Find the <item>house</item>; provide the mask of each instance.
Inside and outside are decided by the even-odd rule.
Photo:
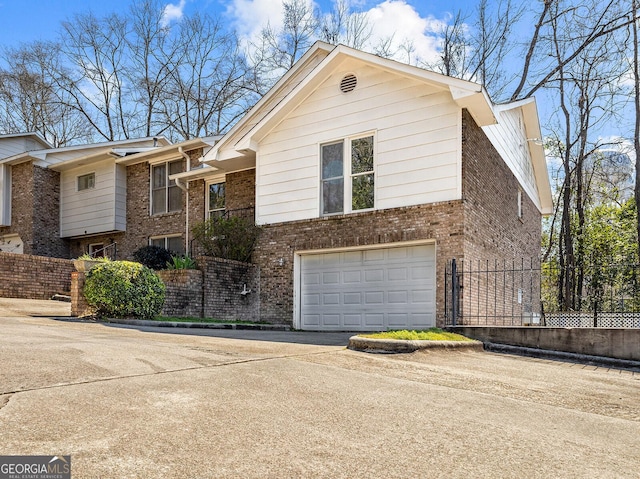
[[[253,258],[260,268],[260,320],[292,323],[295,328],[318,330],[374,330],[394,328],[423,328],[442,323],[445,302],[444,273],[447,261],[454,258],[467,260],[540,256],[541,216],[551,213],[552,202],[543,148],[537,140],[541,135],[534,99],[495,106],[481,86],[337,45],[316,43],[228,133],[203,155],[203,167],[169,177],[182,184],[205,185],[205,210],[255,206],[255,221],[263,230]]]
[[[442,324],[446,302],[444,282],[447,262],[453,258],[471,261],[539,257],[542,216],[552,213],[552,201],[535,99],[500,105],[493,104],[481,86],[341,46],[316,43],[235,126],[221,137],[193,139],[174,144],[161,137],[54,149],[31,137],[43,150],[12,152],[0,161],[1,238],[23,243],[24,253],[70,258],[117,243],[117,258],[128,258],[139,247],[153,243],[177,252],[196,253],[190,234],[193,225],[207,218],[249,210],[262,230],[252,259],[259,267],[259,285],[252,294],[259,295],[259,319],[311,330],[370,330],[429,327]]]
[[[149,177],[152,167],[148,165],[141,178],[136,168],[128,168],[129,158],[137,154],[171,145],[165,138],[144,138],[53,148],[35,134],[0,136],[0,199],[0,251],[63,258],[75,257],[87,252],[99,254],[106,247],[121,240],[119,258],[127,257],[136,249],[149,243],[149,234],[157,233],[158,241],[166,244],[165,230],[183,236],[183,224],[175,228],[175,216],[182,215],[182,194],[176,195],[167,177],[170,173],[180,171],[186,161],[182,156],[172,171],[165,171],[167,163],[153,169],[157,184],[153,185]],[[154,206],[139,212],[130,208],[138,197],[156,198]],[[153,214],[157,217],[156,222],[142,234],[137,227]],[[185,249],[181,240],[178,249]],[[150,193],[150,188],[155,188],[156,193]]]

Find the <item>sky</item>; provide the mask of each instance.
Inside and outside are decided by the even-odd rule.
[[[368,19],[378,37],[383,38],[396,32],[395,39],[400,42],[407,38],[411,39],[415,48],[413,55],[427,61],[434,57],[436,44],[433,32],[459,10],[470,13],[477,4],[476,0],[451,0],[446,2],[442,0],[349,0],[368,13]],[[22,42],[55,39],[63,21],[72,19],[75,14],[91,12],[100,17],[114,12],[127,13],[133,0],[0,0],[0,48],[17,46]],[[269,22],[276,29],[282,20],[282,0],[164,0],[166,21],[171,22],[179,21],[182,15],[198,11],[220,16],[246,40],[258,34],[261,28]],[[553,107],[541,93],[536,95],[542,123]],[[324,12],[330,9],[331,0],[313,0]],[[614,136],[621,134],[615,129],[604,132],[604,136]],[[520,32],[526,36],[527,32]],[[396,58],[401,61],[408,60]]]
[[[72,18],[74,14],[90,11],[99,16],[116,11],[127,12],[132,0],[0,0],[0,46],[16,46],[21,42],[27,42],[35,40],[46,40],[55,38],[61,22]],[[430,41],[423,33],[448,14],[459,9],[465,9],[474,2],[467,0],[444,2],[436,0],[353,0],[366,11],[370,11],[370,20],[376,24],[376,29],[383,35],[398,32],[415,39],[416,47],[424,52],[431,48]],[[199,11],[222,15],[243,36],[254,34],[269,20],[276,27],[281,17],[281,0],[170,0],[165,11],[170,20],[177,20],[184,13]],[[330,0],[315,0],[325,11]]]

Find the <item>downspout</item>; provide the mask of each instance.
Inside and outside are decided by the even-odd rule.
[[[180,179],[176,177],[175,181],[176,185],[186,194],[186,198],[185,233],[185,250],[187,255],[190,255],[189,225],[189,203],[188,180],[186,183],[182,183]],[[183,150],[182,146],[178,146],[178,152],[186,159],[186,171],[190,171],[190,158],[188,154]]]

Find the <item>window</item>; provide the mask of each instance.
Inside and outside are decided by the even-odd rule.
[[[95,173],[91,173],[83,175],[77,177],[77,190],[80,191],[91,189],[95,188]]]
[[[522,190],[519,189],[517,193],[517,215],[519,219],[523,219],[523,213],[522,194]]]
[[[209,184],[208,191],[208,203],[207,218],[214,218],[221,217],[225,211],[225,198],[226,194],[225,189],[225,182],[221,183]]]
[[[176,184],[174,180],[169,180],[169,176],[181,172],[183,168],[183,160],[179,160],[152,166],[151,183],[152,196],[151,203],[151,208],[152,214],[158,214],[179,211],[182,209],[182,191]]]
[[[103,257],[105,256],[104,251],[104,244],[102,243],[97,243],[93,244],[89,244],[88,251],[89,255],[93,257]]]
[[[365,136],[321,145],[321,215],[337,214],[370,209],[374,207],[375,194],[374,181],[374,136]]]
[[[156,246],[164,248],[168,250],[173,254],[182,255],[185,253],[185,249],[183,243],[181,235],[172,235],[168,236],[155,237],[149,239],[149,244],[152,246]]]

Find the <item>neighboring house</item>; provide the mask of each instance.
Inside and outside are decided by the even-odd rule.
[[[203,163],[212,167],[170,176],[175,180],[207,191],[205,210],[213,210],[220,206],[220,191],[226,195],[226,210],[255,206],[255,221],[264,228],[253,258],[260,267],[261,320],[292,323],[295,328],[325,330],[369,330],[393,328],[423,328],[440,324],[444,314],[444,271],[448,259],[483,260],[502,258],[539,257],[542,215],[551,214],[552,202],[536,107],[534,99],[494,106],[481,86],[344,47],[316,43],[254,107],[204,155]]]
[[[184,223],[174,226],[176,216],[184,216],[181,189],[177,195],[167,175],[185,169],[186,160],[179,153],[177,163],[166,162],[155,165],[130,166],[129,158],[171,145],[165,138],[145,138],[57,148],[52,148],[36,135],[7,135],[0,137],[0,195],[1,201],[0,250],[5,251],[63,258],[75,257],[87,252],[95,253],[114,242],[118,243],[118,258],[128,257],[134,250],[151,242],[154,232],[166,242],[166,231],[180,237],[179,244],[170,244],[180,251],[184,251]],[[153,226],[142,233],[138,227],[153,218]],[[137,199],[154,197],[155,204],[148,203],[141,207]],[[204,142],[197,139],[196,143],[201,149]],[[155,176],[154,180],[149,179],[152,170]],[[20,145],[18,140],[32,143]]]

